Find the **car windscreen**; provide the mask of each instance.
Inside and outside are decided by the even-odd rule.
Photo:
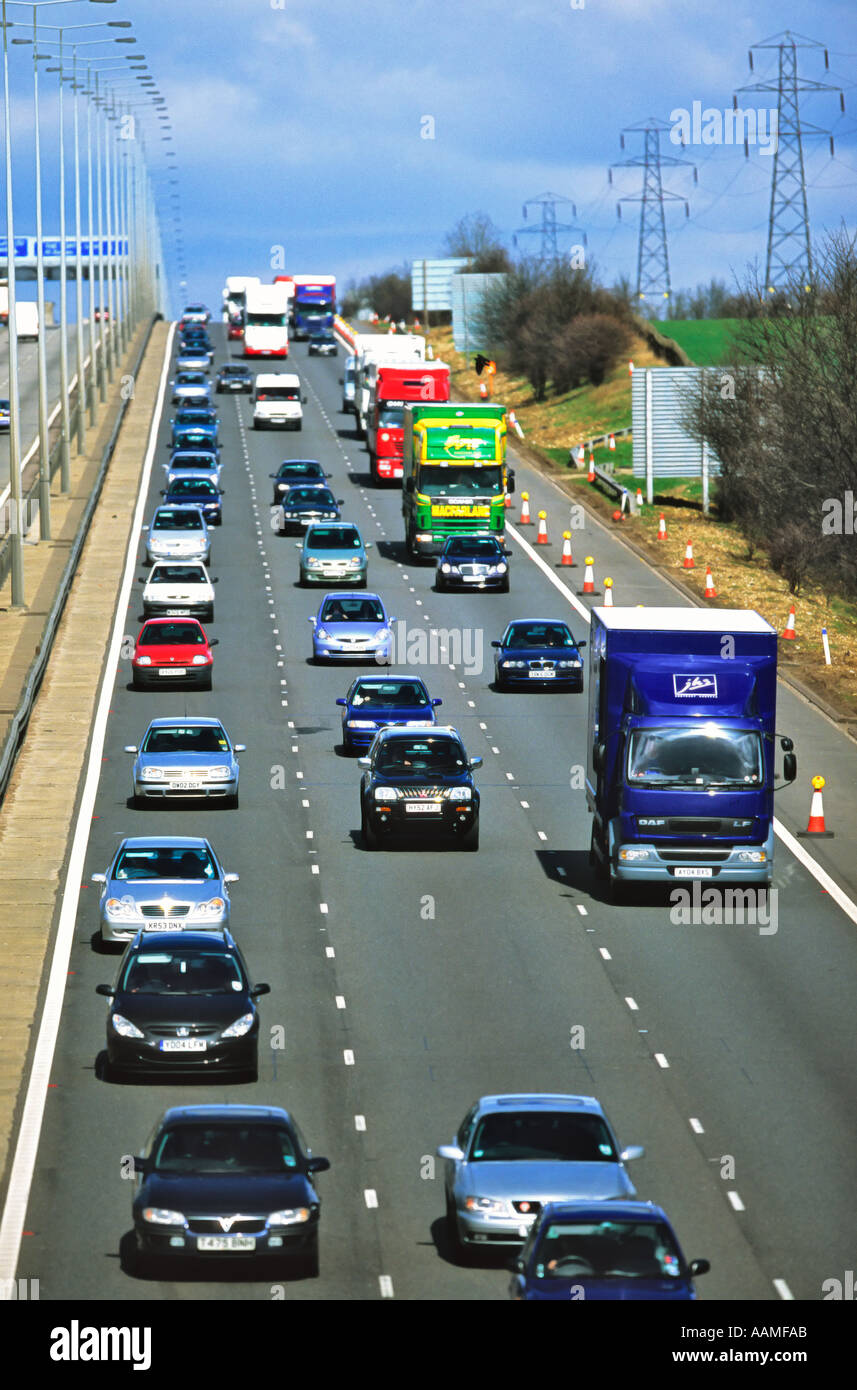
[[[237,958],[222,951],[202,948],[191,951],[143,951],[131,955],[120,975],[118,989],[124,993],[137,994],[208,995],[245,992],[246,983]]]
[[[571,633],[564,624],[538,623],[518,623],[511,626],[504,639],[504,645],[509,648],[544,647],[572,647],[574,643]]]
[[[293,1171],[299,1167],[300,1155],[294,1140],[286,1129],[270,1124],[253,1123],[241,1124],[178,1124],[165,1129],[157,1139],[153,1154],[153,1168],[160,1173],[203,1173],[234,1174],[273,1173]]]
[[[326,600],[321,611],[320,620],[327,623],[341,622],[378,623],[385,621],[384,609],[379,600],[363,598],[331,597]]]
[[[184,508],[173,511],[160,511],[156,514],[152,524],[152,531],[201,531],[203,527],[203,522],[198,512],[191,508]]]
[[[631,1278],[687,1278],[687,1271],[673,1236],[664,1223],[606,1219],[602,1221],[551,1221],[543,1230],[532,1263],[538,1278],[569,1278],[580,1276],[590,1279]]]
[[[183,469],[189,469],[199,471],[212,471],[218,467],[216,458],[211,454],[186,454],[174,455],[169,464],[170,470]]]
[[[249,379],[251,375],[249,369],[238,366],[227,366],[221,367],[220,375],[224,377],[232,377],[242,379]]]
[[[628,747],[628,781],[634,785],[703,787],[716,786],[759,786],[763,780],[762,745],[758,731],[732,729],[712,722],[694,721],[695,727],[689,729],[685,726],[632,730]]]
[[[204,569],[198,565],[160,564],[155,566],[150,574],[148,582],[152,584],[202,584],[207,582]]]
[[[443,553],[443,559],[474,558],[481,560],[495,560],[501,557],[497,542],[489,537],[484,539],[465,537],[453,539],[447,544]]]
[[[201,372],[180,372],[175,379],[175,384],[180,386],[189,385],[206,385],[207,381],[206,375]]]
[[[462,745],[454,740],[442,738],[404,739],[397,738],[386,741],[379,750],[375,762],[375,770],[380,773],[427,774],[441,773],[450,774],[460,773],[466,770],[467,762]]]
[[[116,880],[129,882],[166,879],[203,882],[212,880],[218,877],[212,854],[206,847],[155,846],[151,847],[128,847],[119,855],[111,877]]]
[[[326,550],[359,549],[361,545],[361,538],[356,528],[331,528],[317,526],[309,528],[305,544],[305,550]]]
[[[188,478],[176,479],[170,488],[171,497],[180,498],[185,496],[218,497],[219,493],[215,485],[208,479]]]
[[[138,646],[205,645],[205,636],[199,624],[178,621],[165,621],[145,625],[138,639]]]
[[[190,426],[205,424],[215,425],[217,419],[215,409],[206,407],[183,409],[178,411],[173,424],[179,426],[183,425]]]
[[[617,1155],[604,1119],[597,1115],[561,1112],[524,1112],[494,1113],[484,1116],[477,1125],[469,1153],[470,1161],[500,1162],[525,1160],[538,1161],[617,1162]]]
[[[163,754],[180,755],[184,753],[202,753],[225,754],[229,752],[229,743],[222,726],[177,723],[169,726],[157,726],[149,730],[141,750],[144,754]]]
[[[331,492],[325,488],[314,488],[294,487],[289,489],[284,499],[285,507],[302,506],[314,507],[313,506],[335,507],[336,504]]]
[[[276,386],[274,387],[265,387],[257,391],[256,396],[257,402],[276,400],[300,401],[300,388],[296,386]]]
[[[305,463],[283,463],[277,473],[278,480],[310,478],[322,478],[323,474],[320,464],[312,462]]]
[[[350,701],[354,707],[372,710],[405,707],[414,707],[425,708],[429,707],[429,701],[423,686],[417,682],[406,680],[377,682],[369,680],[358,683]]]

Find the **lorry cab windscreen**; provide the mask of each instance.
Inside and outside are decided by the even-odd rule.
[[[633,785],[664,786],[760,786],[763,781],[762,753],[760,736],[757,731],[735,730],[711,723],[689,729],[685,727],[638,729],[630,733],[628,757],[628,781]]]
[[[458,495],[462,496],[495,494],[502,491],[501,472],[499,466],[477,467],[472,466],[424,464],[420,467],[419,482],[419,490],[427,495]]]

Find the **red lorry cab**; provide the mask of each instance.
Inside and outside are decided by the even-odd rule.
[[[397,366],[379,364],[376,370],[374,397],[371,401],[366,434],[373,478],[380,480],[401,479],[403,470],[404,430],[403,425],[403,409],[407,402],[431,402],[444,403],[450,400],[450,368],[441,361],[415,361],[407,365]]]

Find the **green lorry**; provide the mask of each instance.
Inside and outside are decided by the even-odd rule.
[[[496,536],[502,543],[505,532],[505,497],[514,491],[514,474],[506,469],[506,413],[502,404],[449,402],[428,404],[407,403],[404,409],[404,445],[402,506],[406,544],[410,555],[438,554],[449,536],[460,534]]]

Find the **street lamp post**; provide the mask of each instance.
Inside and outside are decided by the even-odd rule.
[[[10,432],[10,498],[12,503],[11,528],[11,603],[14,608],[24,605],[23,550],[23,528],[20,451],[20,404],[17,354],[18,348],[16,313],[15,255],[11,147],[11,119],[10,115],[6,0],[2,0],[4,99],[5,133],[5,160],[9,352]]]

